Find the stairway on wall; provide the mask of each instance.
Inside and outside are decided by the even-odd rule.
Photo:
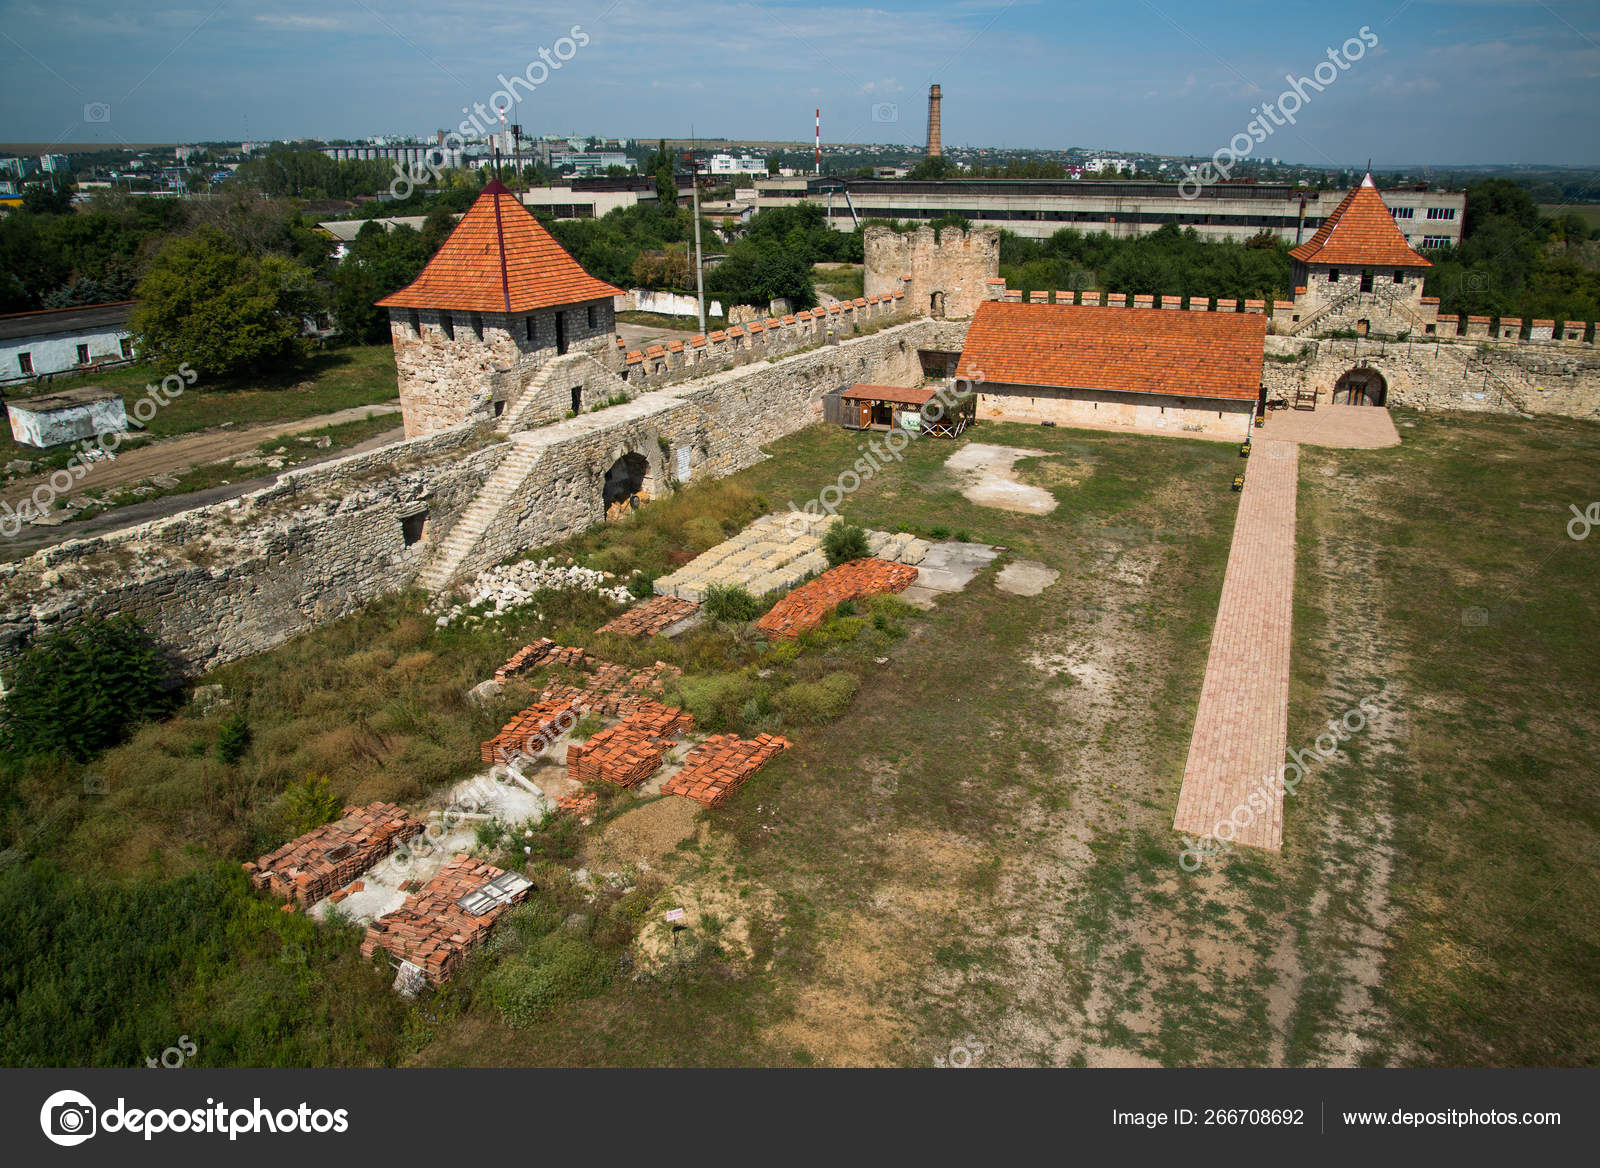
[[[484,483],[417,577],[418,585],[430,592],[440,591],[449,586],[464,560],[476,545],[546,451],[547,443],[538,440],[534,433],[526,432],[510,436],[512,451]]]

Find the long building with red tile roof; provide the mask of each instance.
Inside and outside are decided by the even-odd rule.
[[[1266,318],[1259,314],[1166,311],[1153,308],[1127,308],[992,301],[982,303],[969,327],[956,376],[975,383],[979,417],[1068,424],[1121,425],[1145,429],[1245,433],[1260,390]]]

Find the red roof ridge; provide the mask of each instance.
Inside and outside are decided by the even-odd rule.
[[[1298,261],[1337,265],[1428,268],[1432,264],[1411,248],[1368,174],[1361,184],[1351,190],[1307,242],[1292,249],[1289,254]]]

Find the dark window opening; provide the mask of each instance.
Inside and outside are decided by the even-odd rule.
[[[558,310],[555,315],[556,346],[558,355],[564,355],[567,351],[567,340],[564,314]]]
[[[504,414],[506,407],[506,402],[503,400],[498,400],[493,403],[493,416],[497,418]]]
[[[34,368],[30,351],[18,354],[19,371],[24,374],[31,374]]]
[[[1329,271],[1328,279],[1330,283],[1335,283],[1339,282],[1340,271],[1336,268],[1334,268]]]
[[[400,520],[402,538],[405,546],[410,547],[421,541],[425,532],[428,513],[423,511],[412,515],[404,517]]]
[[[131,339],[123,337],[120,341],[120,349],[122,357],[129,360],[133,354],[133,348]]]
[[[86,344],[79,344],[76,346],[77,364],[82,365],[89,363],[89,346]]]
[[[1394,271],[1393,282],[1396,284],[1402,284],[1404,281],[1404,272],[1398,269]]]
[[[470,326],[473,339],[482,340],[484,335],[483,324],[483,319],[481,313],[473,312],[470,317]]]
[[[453,317],[449,313],[441,314],[441,328],[447,338],[451,340],[455,340],[455,333]]]
[[[592,305],[587,308],[587,324],[590,329],[594,329],[598,328],[598,310],[596,306]]]
[[[1368,293],[1372,291],[1373,285],[1373,273],[1369,270],[1364,270],[1361,277],[1360,288],[1361,292]]]
[[[528,342],[534,342],[536,338],[535,318],[531,315],[525,318],[525,337]]]
[[[581,385],[572,387],[570,392],[571,398],[571,408],[573,413],[577,414],[582,412],[582,392],[583,388]]]
[[[421,337],[421,326],[420,313],[415,308],[408,310],[408,322],[412,335]]]

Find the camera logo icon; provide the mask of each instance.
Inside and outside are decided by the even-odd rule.
[[[871,120],[880,123],[892,123],[898,121],[898,104],[887,102],[879,102],[871,106]]]
[[[75,1146],[93,1137],[97,1130],[97,1107],[84,1095],[74,1090],[62,1090],[49,1096],[41,1109],[40,1118],[42,1131],[50,1141],[60,1146]]]
[[[83,120],[87,123],[109,123],[111,119],[111,107],[105,102],[91,102],[84,105],[83,110]]]
[[[1486,291],[1489,285],[1489,281],[1486,273],[1473,271],[1462,274],[1460,282],[1463,291]]]

